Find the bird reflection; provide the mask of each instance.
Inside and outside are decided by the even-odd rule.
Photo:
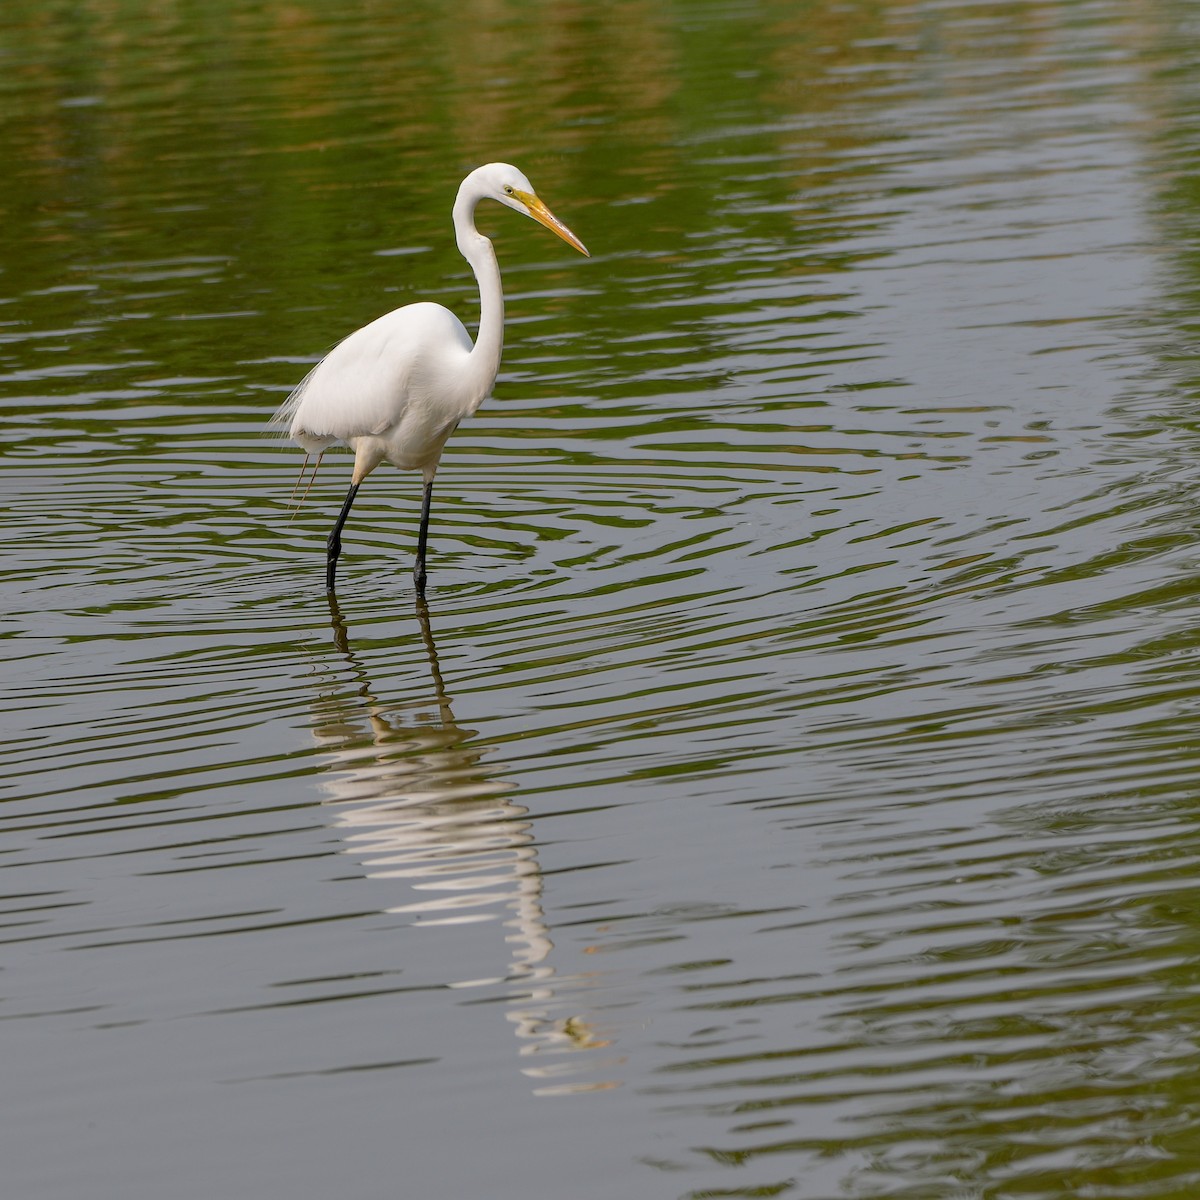
[[[334,643],[347,668],[350,680],[329,681],[314,709],[313,737],[330,759],[321,783],[347,852],[363,865],[369,878],[405,881],[407,900],[387,909],[425,927],[502,919],[510,962],[507,982],[514,986],[505,1014],[516,1030],[522,1056],[537,1058],[522,1070],[537,1082],[536,1092],[550,1094],[607,1087],[612,1083],[566,1081],[577,1070],[574,1062],[549,1062],[547,1057],[605,1046],[578,1015],[562,1015],[564,993],[587,985],[587,977],[559,978],[547,960],[553,948],[542,908],[543,881],[527,809],[513,799],[514,784],[505,779],[474,731],[458,726],[443,682],[427,604],[418,598],[416,614],[430,672],[433,693],[403,703],[382,705],[352,647],[347,625],[334,594],[328,594]],[[459,980],[455,987],[496,985],[500,979]]]

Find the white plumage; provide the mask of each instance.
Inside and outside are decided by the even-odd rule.
[[[474,228],[474,210],[480,199],[491,198],[541,222],[586,256],[584,245],[546,208],[522,173],[507,164],[492,163],[473,171],[460,185],[453,212],[457,244],[474,271],[480,290],[480,323],[474,344],[459,318],[441,305],[421,301],[395,310],[352,333],[315,366],[273,418],[309,456],[317,455],[314,476],[324,450],[336,442],[346,442],[356,454],[351,486],[327,545],[327,588],[334,587],[341,531],[360,484],[383,461],[422,472],[425,484],[414,575],[418,592],[424,592],[426,546],[433,479],[446,441],[462,419],[474,413],[491,392],[499,368],[503,342],[503,296],[499,271],[491,241]]]

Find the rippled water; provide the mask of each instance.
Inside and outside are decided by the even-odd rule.
[[[5,519],[0,839],[0,1159],[11,1195],[32,1198],[388,1197],[1185,1197],[1199,1188],[1200,1021],[1195,1010],[1200,674],[1195,651],[1197,197],[1198,24],[1184,1],[888,4],[422,5],[53,5],[17,0],[0,12],[0,497]],[[508,212],[480,213],[498,248],[510,313],[498,394],[450,442],[436,490],[427,606],[411,590],[419,478],[383,468],[365,484],[348,527],[336,601],[323,593],[323,544],[348,480],[349,458],[333,456],[298,514],[288,504],[300,456],[264,431],[278,403],[333,341],[392,306],[430,297],[475,320],[475,290],[449,232],[449,203],[465,170],[492,157],[515,161],[594,253],[589,262]]]

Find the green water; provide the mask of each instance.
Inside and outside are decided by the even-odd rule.
[[[0,1155],[7,1192],[26,1200],[639,1197],[1186,1198],[1197,1193],[1198,712],[1196,355],[1200,26],[1187,2],[729,4],[59,3],[14,2],[0,10],[0,589]],[[420,478],[381,467],[356,500],[334,601],[323,591],[324,541],[348,483],[350,457],[332,453],[300,511],[288,504],[301,455],[264,429],[274,409],[332,343],[393,306],[433,298],[475,323],[478,295],[450,231],[450,204],[465,172],[496,158],[517,164],[593,254],[589,261],[509,211],[479,210],[504,274],[509,324],[497,394],[450,441],[437,482],[426,607],[411,590]]]

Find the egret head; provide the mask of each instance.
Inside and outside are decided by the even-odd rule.
[[[586,256],[590,256],[582,242],[560,221],[553,215],[545,204],[538,198],[526,176],[514,166],[502,163],[491,163],[477,169],[472,175],[476,178],[483,194],[537,221],[552,231],[574,248]]]

